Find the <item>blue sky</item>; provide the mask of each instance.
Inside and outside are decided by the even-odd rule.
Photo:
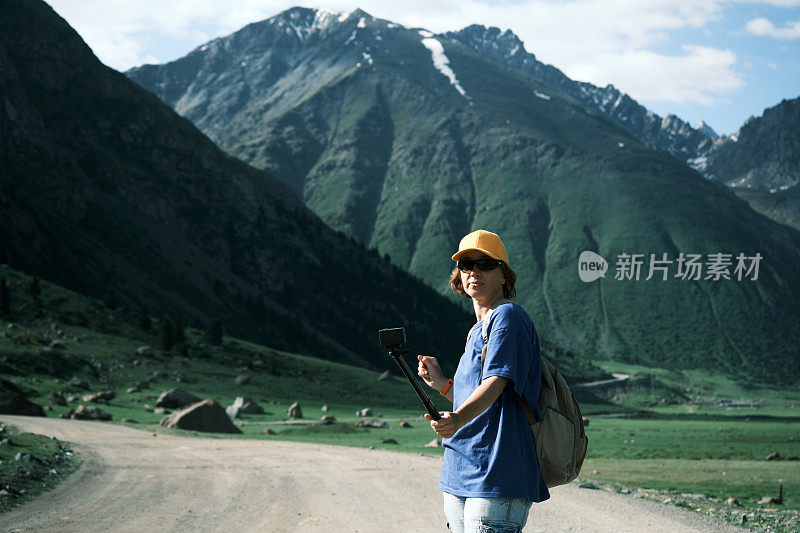
[[[229,34],[250,22],[266,19],[292,6],[323,7],[347,13],[358,7],[377,17],[439,33],[476,23],[512,30],[525,42],[525,48],[540,60],[558,67],[572,78],[602,86],[611,83],[659,115],[675,114],[694,125],[703,119],[722,135],[735,132],[750,115],[758,116],[782,100],[800,97],[800,0],[441,0],[433,3],[428,0],[363,0],[359,1],[335,0],[322,4],[268,0],[136,0],[51,0],[49,4],[79,32],[103,62],[121,71],[145,63],[160,63],[176,59],[211,39]]]
[[[640,102],[661,115],[672,112],[693,123],[703,118],[720,133],[733,133],[750,115],[759,116],[765,108],[775,106],[783,99],[800,97],[800,1],[786,6],[754,3],[730,3],[724,5],[718,19],[711,21],[700,30],[693,28],[684,28],[670,32],[668,38],[651,48],[655,52],[667,55],[680,55],[681,45],[691,44],[729,50],[736,56],[736,62],[729,68],[741,81],[741,86],[730,91],[712,94],[712,102],[700,103],[695,101],[673,102],[640,97]],[[757,31],[759,24],[752,25],[748,31],[748,23],[760,19],[766,20],[779,29],[776,36]],[[780,30],[793,22],[798,25],[791,38],[787,35],[781,35]]]

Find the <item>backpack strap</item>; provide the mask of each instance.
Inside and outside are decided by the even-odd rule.
[[[535,423],[537,423],[535,416],[530,409],[528,403],[524,397],[520,396],[517,400],[518,400],[519,404],[523,411],[528,421],[529,425],[533,427]]]
[[[483,367],[485,361],[488,343],[488,324],[492,314],[493,314],[494,310],[502,304],[512,302],[508,299],[501,299],[493,305],[484,317],[482,323],[481,333],[484,341],[484,345],[481,351],[481,381],[482,379]]]
[[[481,381],[482,379],[483,368],[486,356],[488,343],[488,326],[489,320],[492,314],[497,307],[502,304],[511,302],[511,300],[505,299],[501,299],[492,306],[483,319],[481,331],[484,342],[484,345],[481,352]],[[530,409],[526,400],[522,395],[517,400],[530,425],[533,426],[536,422],[535,416]]]

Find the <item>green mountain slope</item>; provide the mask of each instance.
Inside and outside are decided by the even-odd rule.
[[[165,347],[158,319],[148,316],[151,326],[144,330],[142,313],[105,303],[43,280],[34,281],[34,277],[0,264],[0,278],[6,282],[9,311],[0,310],[3,326],[0,336],[0,375],[19,385],[30,399],[45,406],[52,391],[80,395],[89,390],[114,390],[117,395],[115,419],[131,415],[141,422],[161,420],[157,414],[145,413],[141,403],[154,400],[163,388],[182,387],[229,404],[238,396],[244,394],[290,403],[296,400],[310,400],[318,404],[361,403],[375,407],[424,410],[392,358],[385,356],[375,363],[378,371],[318,357],[308,357],[225,335],[219,344],[210,344],[204,331],[190,327],[185,328],[183,339],[175,336],[173,348]],[[545,344],[542,350],[561,368],[571,383],[603,379],[608,375],[595,365],[576,363],[572,355]],[[124,391],[151,376],[158,377],[159,384],[142,391]],[[68,382],[76,376],[85,381],[89,389]],[[380,372],[388,369],[395,377],[379,381]],[[235,382],[241,374],[252,378],[244,383]],[[437,402],[443,410],[447,402],[438,396]],[[30,288],[35,282],[39,288],[35,297]],[[414,355],[408,354],[405,359],[413,365]],[[149,353],[138,350],[149,345]]]
[[[797,184],[800,180],[797,170],[800,165],[800,97],[789,100],[784,100],[779,104],[764,111],[763,115],[757,118],[751,117],[734,136],[718,138],[700,150],[701,159],[697,164],[706,176],[738,189],[760,190],[774,192],[787,189]]]
[[[734,135],[707,142],[699,149],[697,157],[690,162],[707,177],[726,184],[751,205],[753,209],[795,229],[800,230],[800,176],[800,98],[781,101],[781,103],[764,111],[763,115],[757,118],[751,117]]]
[[[3,0],[0,31],[0,261],[86,294],[115,301],[133,311],[146,304],[154,314],[165,314],[199,325],[220,318],[227,333],[274,346],[375,368],[386,357],[377,342],[377,329],[405,325],[415,349],[439,354],[452,363],[474,318],[383,258],[328,226],[301,204],[286,186],[266,173],[224,154],[191,124],[126,77],[102,65],[76,33],[43,2]]]
[[[800,336],[795,325],[800,317],[800,234],[759,215],[723,185],[710,181],[664,152],[656,150],[584,103],[536,78],[533,72],[504,63],[459,40],[458,35],[437,36],[370,17],[360,10],[339,19],[313,10],[296,8],[207,44],[174,63],[136,68],[127,74],[197,124],[229,153],[276,174],[328,223],[368,244],[446,295],[451,256],[461,236],[478,227],[497,232],[507,241],[512,265],[519,273],[519,300],[531,313],[542,335],[589,358],[609,358],[653,365],[702,367],[727,372],[742,378],[795,382],[800,374]],[[707,262],[712,254],[730,254],[732,275],[737,254],[762,256],[757,280],[706,279],[707,264],[698,280],[676,278],[678,254],[698,254]],[[578,257],[583,250],[595,250],[611,264],[606,279],[584,284],[577,275]],[[646,262],[640,280],[615,280],[616,258],[624,254],[642,254]],[[671,262],[668,280],[647,279],[650,253],[660,260],[665,252]],[[232,94],[242,95],[234,108],[225,108]]]
[[[772,192],[760,190],[740,189],[735,189],[736,195],[747,201],[754,210],[779,222],[800,231],[800,183],[785,189],[779,189]]]

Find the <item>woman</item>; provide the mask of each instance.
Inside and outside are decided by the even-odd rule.
[[[439,488],[444,494],[444,509],[450,531],[460,533],[521,531],[527,520],[531,504],[549,498],[547,487],[541,477],[530,426],[517,400],[523,395],[538,421],[541,417],[537,402],[541,380],[541,367],[538,335],[530,317],[522,307],[508,300],[515,298],[516,274],[510,269],[507,252],[498,235],[481,229],[464,237],[452,259],[458,262],[450,277],[453,291],[471,298],[477,321],[468,334],[466,346],[453,380],[444,376],[435,357],[419,355],[418,373],[423,380],[453,402],[454,411],[441,413],[441,420],[435,421],[427,415],[435,432],[443,438],[444,454]],[[482,369],[481,352],[483,347],[482,322],[490,312],[487,329],[488,343]]]

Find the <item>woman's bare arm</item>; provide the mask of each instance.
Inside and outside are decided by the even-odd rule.
[[[436,358],[431,356],[418,355],[418,375],[431,387],[440,392],[449,380],[442,374],[440,367]],[[452,385],[445,395],[448,400],[453,402],[453,388]]]
[[[459,429],[471,421],[486,410],[500,395],[510,379],[498,376],[490,376],[482,381],[481,383],[464,403],[454,412],[440,412],[442,417],[439,421],[431,420],[430,415],[424,415],[431,421],[431,425],[435,432],[444,438],[450,438]]]

